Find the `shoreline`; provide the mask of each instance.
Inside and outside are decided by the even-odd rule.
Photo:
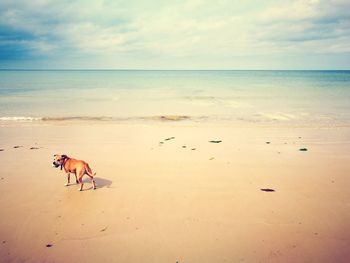
[[[180,115],[156,115],[152,116],[141,116],[119,117],[97,116],[84,116],[44,117],[34,117],[16,116],[0,117],[0,127],[11,127],[50,125],[151,125],[179,125],[195,127],[200,126],[235,127],[242,128],[246,127],[253,128],[322,128],[346,128],[350,127],[350,121],[344,120],[328,119],[330,120],[301,120],[297,119],[293,120],[273,119],[250,119],[238,117],[222,116],[202,116]]]

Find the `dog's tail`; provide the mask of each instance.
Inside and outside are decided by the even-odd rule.
[[[87,165],[86,163],[85,167],[88,174],[89,175],[93,177],[96,175],[96,171],[94,174],[92,171],[88,163]]]

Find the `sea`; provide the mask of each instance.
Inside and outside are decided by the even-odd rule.
[[[0,123],[29,122],[89,121],[114,122],[142,121],[151,122],[159,121],[243,123],[290,125],[350,126],[350,71],[328,71],[230,70],[0,70]]]

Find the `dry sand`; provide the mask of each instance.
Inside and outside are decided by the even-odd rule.
[[[267,127],[199,124],[186,122],[102,124],[80,122],[66,123],[13,124],[0,127],[0,174],[0,262],[225,262],[350,262],[350,127],[327,128]],[[76,158],[86,160],[97,174],[96,178],[98,189],[93,191],[87,177],[84,192],[78,192],[76,185],[64,187],[66,179],[63,172],[51,166],[54,153],[63,153]],[[274,189],[274,192],[263,192],[262,188]],[[222,143],[210,143],[211,140],[222,140]],[[305,147],[309,151],[298,151]]]

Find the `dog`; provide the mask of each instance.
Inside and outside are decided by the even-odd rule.
[[[95,191],[96,187],[94,177],[97,173],[92,173],[92,171],[90,167],[89,168],[89,164],[82,160],[78,160],[71,158],[64,154],[63,155],[55,154],[54,157],[53,166],[56,168],[60,167],[61,171],[64,167],[64,169],[67,174],[67,183],[64,185],[67,186],[70,184],[70,173],[74,173],[76,181],[76,183],[81,185],[80,186],[79,191],[83,191],[83,184],[84,186],[82,179],[85,174],[89,176],[93,185],[93,188]]]

